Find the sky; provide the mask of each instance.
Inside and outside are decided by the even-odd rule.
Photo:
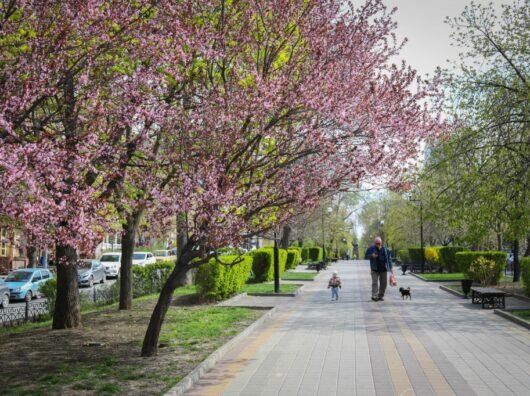
[[[420,75],[425,76],[427,73],[432,76],[437,66],[448,67],[447,59],[454,60],[458,59],[459,48],[451,46],[450,28],[444,21],[447,16],[454,17],[459,16],[466,5],[472,2],[468,0],[383,0],[389,8],[398,7],[395,18],[398,23],[397,34],[400,39],[407,37],[408,41],[401,53],[402,59],[419,71]],[[492,3],[499,8],[501,4],[509,3],[511,1],[501,0],[474,0],[475,3],[486,5]]]

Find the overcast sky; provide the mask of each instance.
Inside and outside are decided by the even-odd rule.
[[[459,51],[458,47],[452,47],[450,37],[451,29],[444,21],[447,16],[454,17],[460,15],[466,4],[470,4],[471,0],[383,0],[389,8],[398,7],[395,18],[398,23],[397,33],[399,38],[407,37],[409,41],[401,53],[401,58],[420,72],[421,76],[427,73],[432,75],[437,66],[447,67],[446,59],[457,60]],[[505,0],[475,0],[475,3],[486,4],[491,2],[498,6],[510,2]]]

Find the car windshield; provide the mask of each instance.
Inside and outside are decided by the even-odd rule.
[[[92,265],[92,261],[90,260],[83,260],[78,263],[78,267],[81,269],[90,269]]]
[[[144,260],[146,257],[146,253],[134,253],[133,256],[133,260]]]
[[[30,272],[24,271],[20,271],[18,272],[12,272],[7,276],[6,281],[11,282],[18,282],[27,281],[31,279],[32,273]]]
[[[169,255],[170,254],[166,251],[155,251],[154,254],[154,256],[159,257],[165,257]]]
[[[106,254],[101,257],[100,261],[105,262],[119,262],[120,258],[120,256],[118,255],[112,255]]]

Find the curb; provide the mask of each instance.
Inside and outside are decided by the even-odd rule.
[[[439,288],[456,296],[463,298],[464,296],[464,294],[447,287],[443,285],[440,285]]]
[[[433,280],[427,279],[423,277],[420,275],[410,272],[407,272],[411,275],[423,281],[428,282],[436,283],[437,282],[460,282],[460,279],[456,279],[448,280],[447,279],[441,280]]]
[[[173,387],[165,393],[165,396],[179,396],[194,386],[204,374],[214,367],[217,362],[232,348],[239,343],[251,333],[260,327],[274,315],[278,311],[278,307],[274,307],[254,322],[244,330],[212,353],[202,362],[186,376]]]
[[[510,313],[506,311],[494,309],[494,313],[497,315],[502,317],[510,321],[526,328],[530,330],[530,322],[529,322]]]

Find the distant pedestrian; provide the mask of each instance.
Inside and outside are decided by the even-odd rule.
[[[350,252],[349,249],[346,253],[346,260],[348,260],[349,262],[350,258]]]
[[[392,261],[390,253],[386,247],[384,247],[381,237],[376,237],[374,240],[374,245],[368,248],[365,254],[365,259],[370,261],[372,284],[372,301],[384,301],[384,296],[387,285],[387,280],[388,272],[392,272]]]
[[[340,299],[339,298],[339,290],[341,287],[341,281],[337,274],[337,271],[334,271],[328,283],[328,289],[331,288],[331,301]]]

